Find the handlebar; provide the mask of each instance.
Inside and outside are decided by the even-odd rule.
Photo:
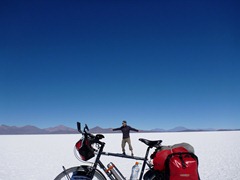
[[[90,138],[93,142],[94,143],[101,143],[99,140],[103,138],[105,137],[101,134],[94,135],[89,132],[89,129],[86,123],[84,127],[82,132],[81,127],[81,123],[79,122],[77,122],[77,128],[79,133],[81,133],[84,137],[85,138]]]

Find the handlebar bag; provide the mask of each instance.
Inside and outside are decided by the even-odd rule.
[[[79,153],[82,160],[86,161],[92,158],[93,156],[94,158],[95,153],[94,155],[94,150],[91,145],[88,139],[80,139],[76,144],[75,146]]]

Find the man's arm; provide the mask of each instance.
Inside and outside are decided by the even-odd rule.
[[[131,128],[129,129],[134,131],[138,132],[140,131],[134,128],[130,127]]]
[[[116,128],[112,129],[114,131],[121,130],[121,126],[120,128]]]

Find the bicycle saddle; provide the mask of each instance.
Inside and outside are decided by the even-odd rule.
[[[158,147],[162,142],[162,140],[156,140],[154,141],[141,138],[138,140],[144,143],[150,147],[152,148],[153,147]]]

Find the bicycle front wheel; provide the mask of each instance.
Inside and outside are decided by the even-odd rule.
[[[81,176],[81,179],[86,180],[92,180],[87,176],[87,172],[88,172],[90,167],[88,166],[79,166],[75,167],[72,167],[68,169],[66,169],[57,176],[54,180],[70,180],[75,178],[72,178],[73,174],[77,172],[78,175]],[[91,179],[96,180],[106,180],[105,176],[97,169],[95,171],[94,177]]]

